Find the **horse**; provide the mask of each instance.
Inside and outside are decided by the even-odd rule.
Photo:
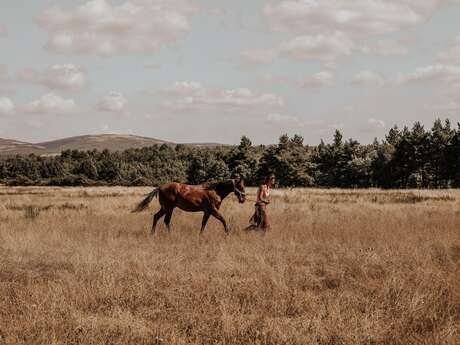
[[[137,205],[133,212],[140,212],[146,209],[155,197],[158,197],[161,208],[153,217],[153,224],[151,230],[152,236],[155,232],[157,222],[165,215],[164,221],[169,233],[170,231],[170,224],[173,212],[176,207],[188,212],[204,212],[200,234],[202,234],[211,215],[221,222],[226,233],[229,234],[229,228],[225,219],[219,211],[222,202],[232,191],[236,196],[241,204],[245,202],[246,197],[244,179],[236,180],[232,180],[196,185],[190,185],[179,183],[170,183],[161,185],[148,194],[146,198]]]

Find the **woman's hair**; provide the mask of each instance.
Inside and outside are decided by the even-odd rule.
[[[275,175],[274,174],[270,174],[267,176],[266,177],[264,181],[264,185],[265,184],[269,183],[272,178],[275,178]]]

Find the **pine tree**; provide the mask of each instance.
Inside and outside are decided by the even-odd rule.
[[[240,144],[230,152],[225,160],[231,173],[232,178],[244,178],[247,185],[253,185],[257,183],[255,175],[257,168],[257,160],[251,140],[248,137],[244,136],[241,139]]]

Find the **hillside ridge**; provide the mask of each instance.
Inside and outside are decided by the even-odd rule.
[[[113,151],[121,151],[133,148],[139,148],[165,144],[170,145],[178,145],[176,143],[154,138],[129,134],[88,134],[62,138],[36,143],[26,142],[21,140],[0,138],[0,154],[24,154],[51,155],[58,154],[63,151],[68,150],[102,150],[107,149]],[[186,145],[202,147],[213,147],[221,145],[217,143],[187,143]]]

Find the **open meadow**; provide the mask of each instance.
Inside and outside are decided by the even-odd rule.
[[[267,234],[243,231],[253,210],[254,189],[249,190],[249,201],[241,206],[233,195],[223,202],[222,212],[232,226],[231,234],[226,236],[219,222],[211,218],[203,237],[199,235],[202,214],[189,214],[175,210],[172,221],[172,232],[168,234],[161,223],[154,238],[148,235],[154,211],[158,210],[158,200],[154,201],[146,213],[129,213],[151,188],[0,188],[0,344],[303,344],[307,345],[398,344],[460,345],[460,190],[426,191],[334,190],[303,189],[274,191],[269,211],[272,227]]]

